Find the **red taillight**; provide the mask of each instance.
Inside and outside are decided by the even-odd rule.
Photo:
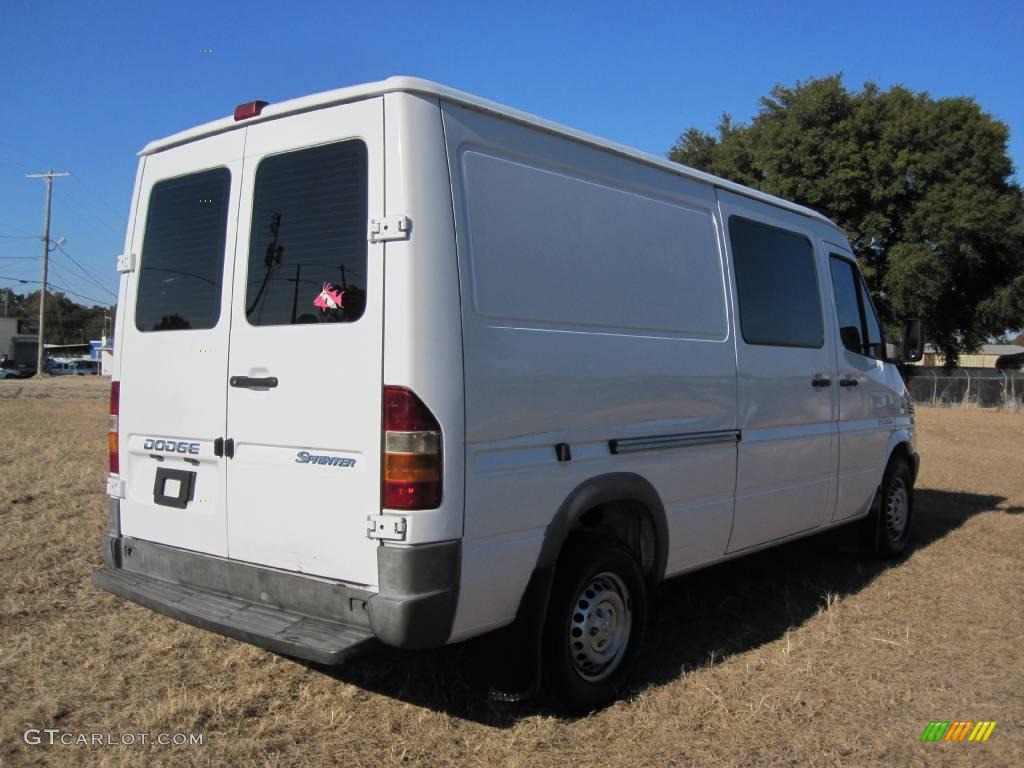
[[[260,115],[262,109],[268,105],[268,102],[259,100],[241,104],[236,107],[234,111],[234,120],[239,121]]]
[[[118,438],[119,416],[119,399],[120,385],[118,381],[112,381],[110,395],[109,418],[108,446],[109,454],[109,471],[114,474],[119,473],[119,449]]]
[[[384,449],[382,471],[382,507],[394,509],[427,509],[439,506],[442,495],[441,427],[426,405],[412,391],[403,387],[385,386],[383,394]]]

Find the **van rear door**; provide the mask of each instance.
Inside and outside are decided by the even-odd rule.
[[[377,584],[376,541],[367,537],[367,515],[380,513],[380,481],[383,311],[383,246],[367,244],[368,218],[383,213],[383,99],[377,98],[248,126],[233,297],[226,432],[234,454],[227,462],[228,551],[231,558],[368,585]]]
[[[144,157],[138,192],[138,217],[130,247],[139,264],[130,275],[124,310],[126,319],[118,343],[121,361],[120,416],[120,472],[126,483],[120,509],[123,534],[213,555],[227,555],[224,462],[215,455],[215,441],[224,435],[231,284],[224,276],[232,264],[245,132],[239,129]]]

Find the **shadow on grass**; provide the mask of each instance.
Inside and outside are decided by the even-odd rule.
[[[853,524],[711,567],[666,582],[657,591],[653,615],[635,678],[636,690],[673,681],[688,671],[715,664],[715,659],[750,650],[783,636],[787,630],[813,617],[825,605],[827,594],[845,596],[858,592],[889,568],[898,567],[901,560],[880,560],[857,552],[857,526]],[[556,713],[547,709],[542,699],[516,704],[497,703],[486,698],[491,666],[502,662],[493,655],[489,639],[485,637],[437,650],[413,652],[380,647],[341,667],[316,669],[334,678],[405,702],[496,727],[509,727],[525,716]],[[999,496],[917,489],[913,535],[907,555],[938,540],[976,514],[996,507],[1006,499]],[[1024,508],[1012,507],[1003,511],[1018,515]]]

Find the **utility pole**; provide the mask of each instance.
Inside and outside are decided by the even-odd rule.
[[[41,377],[45,375],[44,363],[45,359],[44,341],[45,323],[45,304],[48,270],[48,255],[50,251],[50,241],[49,237],[52,191],[52,182],[55,177],[71,176],[70,172],[55,172],[51,170],[44,173],[26,174],[26,178],[46,178],[47,188],[44,217],[44,233],[42,239],[43,246],[42,255],[41,282],[39,309],[39,318],[37,364],[36,376]]]

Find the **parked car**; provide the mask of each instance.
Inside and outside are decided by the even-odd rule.
[[[45,369],[46,373],[52,376],[59,376],[74,375],[75,371],[73,363],[69,361],[61,361],[50,359],[45,363]]]
[[[16,363],[12,360],[0,361],[0,379],[23,379],[31,377],[35,374],[35,369],[25,365]]]
[[[912,405],[845,234],[814,210],[433,83],[397,78],[277,104],[243,103],[232,116],[149,144],[142,152],[121,274],[109,437],[109,527],[95,584],[159,612],[291,656],[336,665],[375,639],[403,649],[437,647],[501,629],[510,640],[494,663],[525,696],[543,682],[565,709],[583,711],[605,704],[626,686],[639,654],[653,589],[663,579],[856,521],[875,551],[893,557],[908,547],[918,462]],[[922,350],[920,322],[905,323],[900,359],[918,360]]]
[[[998,357],[995,363],[995,368],[1001,370],[1008,371],[1016,370],[1018,371],[1024,369],[1024,353],[1016,353],[1014,354],[1009,354]]]
[[[56,360],[52,359],[47,362],[46,368],[46,372],[53,376],[75,376],[98,375],[98,363],[93,360]]]

